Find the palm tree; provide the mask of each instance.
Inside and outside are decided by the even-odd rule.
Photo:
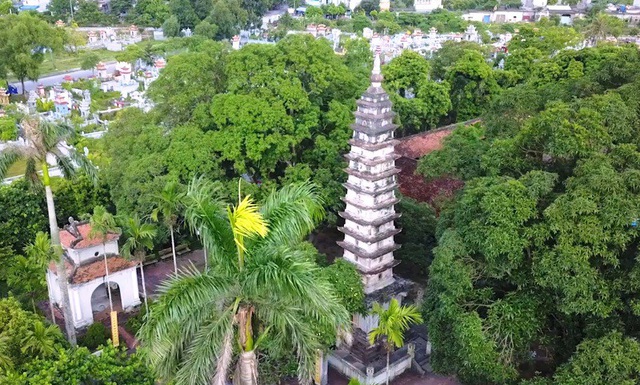
[[[134,216],[122,218],[121,223],[124,234],[127,238],[122,247],[123,255],[128,257],[132,256],[140,263],[140,267],[145,305],[145,308],[148,314],[148,305],[145,280],[143,266],[145,255],[145,249],[149,250],[153,249],[153,240],[157,233],[156,229],[152,224],[144,222],[143,223],[136,213]]]
[[[161,216],[163,221],[170,231],[174,271],[177,277],[178,272],[174,233],[174,227],[176,226],[179,213],[182,210],[184,195],[180,190],[178,182],[173,181],[166,184],[161,193],[155,196],[156,206],[151,215],[154,221],[158,221],[159,215]]]
[[[257,364],[256,353],[267,334],[273,343],[284,349],[293,349],[297,354],[299,362],[298,376],[303,383],[311,379],[317,350],[323,347],[317,329],[345,331],[350,329],[350,315],[337,299],[330,282],[322,278],[309,248],[301,247],[303,241],[323,216],[324,211],[315,187],[307,183],[290,185],[270,194],[260,209],[249,197],[239,196],[237,206],[228,206],[221,201],[219,188],[201,178],[193,181],[188,188],[185,215],[188,224],[194,233],[198,232],[213,264],[205,273],[190,268],[161,285],[161,295],[138,335],[148,350],[148,359],[161,379],[174,379],[176,383],[189,385],[204,384],[225,385],[234,353],[239,352],[233,382],[240,385],[257,385]]]
[[[54,325],[45,326],[42,322],[35,322],[33,325],[33,329],[26,330],[25,335],[21,342],[21,350],[23,354],[28,354],[31,356],[41,358],[48,358],[56,355],[58,347],[56,341],[56,337],[58,334],[57,327]]]
[[[369,333],[369,342],[373,345],[377,339],[382,337],[386,340],[387,362],[387,375],[386,384],[389,385],[389,373],[390,355],[394,348],[401,348],[404,344],[404,334],[411,324],[423,322],[421,315],[417,308],[413,305],[407,306],[400,306],[398,300],[394,298],[390,303],[387,310],[378,303],[374,303],[371,314],[378,316],[378,326]]]
[[[5,177],[10,166],[23,160],[26,164],[25,177],[32,182],[42,182],[45,188],[52,249],[53,247],[57,269],[58,282],[62,299],[62,306],[67,337],[72,346],[76,346],[76,336],[71,309],[68,291],[68,283],[65,263],[61,246],[52,191],[50,184],[48,157],[53,158],[66,178],[74,177],[77,169],[84,171],[93,180],[97,179],[96,170],[85,157],[73,149],[61,151],[61,145],[71,138],[75,133],[72,127],[64,124],[55,124],[30,117],[22,121],[24,136],[28,144],[27,146],[9,145],[0,152],[0,180]],[[42,171],[42,179],[37,171],[38,165]]]
[[[29,259],[29,266],[36,266],[46,274],[47,265],[54,257],[49,236],[43,232],[38,232],[33,243],[27,245],[24,249],[26,255]],[[55,322],[53,301],[49,301],[52,322]],[[50,300],[52,297],[52,290],[49,286],[48,280],[44,280],[47,284],[47,288]],[[36,312],[35,307],[34,297],[31,296],[32,307],[34,308],[34,312]],[[21,270],[26,271],[30,270],[26,268]]]
[[[115,217],[107,211],[103,206],[96,206],[90,220],[91,229],[88,237],[96,237],[100,236],[102,241],[106,283],[110,307],[110,311],[113,312],[113,304],[109,276],[106,248],[106,242],[110,233],[115,234],[119,233],[119,229],[116,225]]]

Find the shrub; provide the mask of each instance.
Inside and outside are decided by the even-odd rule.
[[[79,340],[79,344],[86,347],[94,352],[100,345],[106,345],[109,337],[109,333],[106,327],[101,323],[92,323],[87,330],[85,335]]]

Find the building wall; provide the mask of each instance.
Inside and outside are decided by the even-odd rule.
[[[72,312],[74,316],[74,324],[77,328],[89,325],[93,322],[93,316],[91,300],[92,294],[101,284],[106,282],[105,277],[101,277],[92,281],[78,285],[70,285],[69,289]],[[136,267],[128,269],[124,270],[109,275],[109,281],[118,283],[123,310],[127,311],[140,304]]]
[[[87,248],[81,249],[67,249],[69,257],[73,260],[75,264],[81,264],[87,261],[93,260],[97,257],[96,252],[99,255],[103,255],[103,246],[104,245],[100,244],[95,246]],[[105,245],[107,255],[112,254],[117,254],[119,253],[117,241],[108,241]]]
[[[384,384],[387,379],[386,367],[373,375],[369,376],[351,364],[341,359],[333,354],[328,356],[328,363],[338,371],[346,376],[350,378],[357,378],[361,384],[365,385]],[[402,359],[391,364],[389,368],[389,380],[392,380],[403,373],[411,367],[412,356],[408,355],[402,358]]]
[[[74,325],[77,328],[85,327],[93,323],[93,315],[91,301],[92,294],[101,284],[105,282],[105,277],[101,277],[92,281],[76,285],[69,284],[69,294],[73,317]],[[123,310],[127,311],[140,304],[137,275],[137,269],[135,267],[124,270],[109,275],[109,280],[118,284],[120,293]],[[61,297],[56,275],[48,271],[47,278],[53,293],[54,302],[60,306],[61,304]]]

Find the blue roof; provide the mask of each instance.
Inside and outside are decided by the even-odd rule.
[[[20,7],[19,10],[24,11],[29,11],[38,10],[39,6],[37,5],[24,5]]]

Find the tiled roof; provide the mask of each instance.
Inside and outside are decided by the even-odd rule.
[[[80,241],[76,242],[77,241],[76,237],[65,228],[60,230],[60,240],[63,247],[71,249],[81,249],[99,245],[103,242],[103,238],[100,236],[90,237],[91,227],[89,223],[86,223],[77,225],[77,228],[82,238]],[[120,234],[110,233],[107,236],[107,241],[117,240]]]
[[[451,134],[456,127],[460,125],[464,125],[466,126],[474,124],[480,121],[480,119],[473,119],[468,121],[438,128],[436,129],[413,135],[398,139],[399,141],[395,148],[396,152],[400,155],[412,159],[417,159],[431,152],[442,148],[444,139]]]
[[[396,165],[402,170],[398,177],[399,188],[401,193],[406,196],[421,202],[426,202],[437,209],[441,199],[451,197],[456,191],[464,186],[464,182],[448,176],[444,176],[427,181],[422,175],[416,173],[417,161],[406,158],[402,158],[397,161]]]
[[[73,272],[73,265],[67,260],[65,263],[69,280],[70,283],[75,284],[85,283],[105,276],[105,270],[104,259],[100,258],[88,264],[79,266]],[[118,256],[111,256],[107,258],[107,263],[110,275],[111,274],[134,267],[139,263],[135,261],[130,261]],[[50,270],[57,274],[57,271],[55,263],[51,262],[49,266]]]
[[[459,124],[455,124],[418,134],[399,139],[399,143],[395,147],[396,153],[403,156],[396,161],[396,166],[402,170],[398,176],[399,189],[403,195],[421,202],[426,202],[437,208],[440,199],[450,197],[459,189],[463,187],[464,183],[458,179],[447,176],[443,176],[427,181],[422,175],[416,174],[417,162],[418,159],[436,150],[441,149],[445,138],[450,135]],[[474,119],[460,124],[469,125],[479,122],[479,119]]]

